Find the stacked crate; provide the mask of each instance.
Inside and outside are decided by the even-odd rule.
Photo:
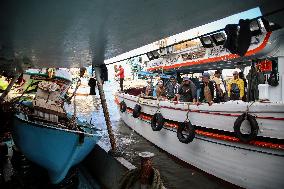
[[[59,117],[64,117],[65,113],[63,109],[63,103],[60,97],[60,86],[55,83],[51,82],[44,81],[40,83],[38,88],[37,91],[35,99],[33,102],[34,111],[34,115],[39,118],[44,120],[57,123]]]

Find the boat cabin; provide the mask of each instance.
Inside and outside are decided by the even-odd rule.
[[[165,73],[176,75],[178,81],[181,81],[181,76],[185,74],[191,76],[195,73],[203,73],[212,70],[223,70],[227,73],[231,73],[227,70],[237,69],[245,73],[245,75],[248,85],[248,101],[256,100],[274,102],[284,102],[284,92],[283,79],[284,71],[283,62],[284,64],[283,51],[283,29],[269,27],[266,20],[257,19],[250,22],[251,37],[246,52],[240,55],[233,51],[229,45],[227,44],[230,39],[230,33],[223,31],[206,35],[191,40],[193,41],[182,48],[172,48],[171,53],[165,54],[158,51],[147,56],[150,60],[147,64],[147,71]],[[258,94],[256,99],[249,96],[254,87]],[[256,75],[260,75],[262,77],[261,81],[255,82],[257,78]],[[228,77],[223,79],[228,79]]]

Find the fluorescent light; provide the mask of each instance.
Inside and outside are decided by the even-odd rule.
[[[200,37],[200,40],[203,46],[203,47],[208,48],[213,47],[213,42],[210,36],[203,36],[205,37]]]

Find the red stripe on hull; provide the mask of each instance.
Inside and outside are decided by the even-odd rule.
[[[231,142],[244,143],[237,138],[236,137],[213,133],[205,131],[197,130],[195,130],[196,134],[207,137],[225,141]],[[277,149],[284,150],[284,145],[282,144],[277,144],[269,142],[257,141],[250,141],[248,144],[260,147],[264,147],[273,149]],[[178,124],[165,122],[165,127],[177,129],[178,128]],[[151,121],[152,117],[150,116],[144,115],[142,114],[138,117],[141,119],[145,121]],[[128,108],[127,111],[128,113],[132,113],[133,111],[133,110]]]

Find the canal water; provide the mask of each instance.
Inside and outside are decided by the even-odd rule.
[[[110,117],[118,148],[123,155],[123,157],[139,168],[140,164],[140,160],[138,153],[145,151],[151,152],[155,154],[153,161],[154,167],[158,168],[166,188],[175,189],[182,189],[187,188],[198,189],[237,188],[237,187],[222,181],[195,168],[178,160],[155,146],[132,130],[124,123],[120,117],[118,108],[114,101],[114,94],[118,87],[118,83],[114,82],[105,82],[104,88],[110,115]],[[77,114],[79,118],[90,121],[97,127],[102,128],[104,135],[101,140],[104,144],[110,146],[105,123],[103,112],[99,102],[98,92],[95,100],[91,96],[85,97],[76,97]]]

